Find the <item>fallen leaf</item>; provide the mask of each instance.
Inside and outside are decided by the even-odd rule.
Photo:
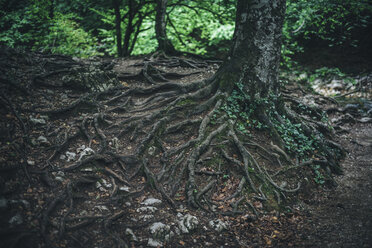
[[[129,86],[128,83],[124,81],[120,81],[120,82],[123,86],[128,87]]]

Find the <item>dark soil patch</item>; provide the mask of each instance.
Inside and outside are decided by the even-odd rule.
[[[306,232],[302,233],[302,237],[305,241],[305,246],[310,247],[372,247],[372,128],[371,124],[355,124],[353,125],[347,125],[350,132],[339,137],[340,142],[349,152],[348,156],[342,164],[344,175],[335,178],[338,185],[335,189],[327,190],[321,189],[314,194],[314,198],[307,200],[306,206],[309,212],[309,216],[306,220]]]

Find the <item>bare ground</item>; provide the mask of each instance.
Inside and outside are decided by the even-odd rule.
[[[338,185],[335,189],[314,192],[312,199],[305,200],[309,214],[306,220],[306,231],[302,235],[305,242],[303,246],[310,247],[372,247],[372,128],[371,124],[350,124],[346,125],[349,132],[338,137],[339,142],[349,151],[348,156],[342,163],[344,174],[335,178]]]

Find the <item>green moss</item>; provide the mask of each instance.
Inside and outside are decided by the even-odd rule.
[[[185,99],[180,101],[177,103],[177,106],[194,105],[197,103],[193,100],[189,99]]]

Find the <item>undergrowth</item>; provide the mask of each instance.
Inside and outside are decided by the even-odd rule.
[[[317,156],[323,157],[325,154],[320,145],[320,140],[325,137],[320,133],[316,135],[313,134],[309,136],[304,131],[301,123],[295,123],[286,116],[278,113],[275,104],[279,100],[273,95],[271,95],[267,98],[262,98],[258,100],[253,100],[244,92],[242,83],[236,83],[235,88],[227,99],[226,101],[214,115],[214,120],[222,112],[226,113],[230,119],[232,119],[237,130],[246,135],[250,135],[253,130],[262,131],[270,131],[268,126],[264,124],[256,118],[255,110],[260,109],[260,106],[265,106],[266,112],[271,122],[283,141],[286,152],[293,158],[295,158],[299,161],[304,162],[314,158]],[[319,119],[319,121],[326,123],[328,119],[325,113],[316,109],[313,107],[300,104],[298,107],[301,113],[312,117],[312,119]],[[324,184],[326,176],[322,166],[316,164],[311,166],[314,174],[314,181],[318,184]],[[314,116],[314,111],[317,111],[318,117]],[[279,115],[280,121],[277,120]]]

